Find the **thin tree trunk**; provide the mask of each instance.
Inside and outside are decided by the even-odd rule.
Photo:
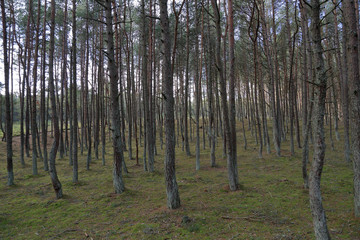
[[[39,36],[40,28],[40,15],[41,5],[40,0],[38,2],[38,9],[36,25],[35,42],[34,64],[33,70],[34,68],[33,75],[33,89],[32,116],[31,120],[32,140],[32,159],[33,171],[33,175],[38,175],[37,162],[36,139],[37,134],[36,129],[37,129],[36,122],[36,89],[37,79],[38,57]]]
[[[188,110],[189,102],[188,104],[189,94],[189,66],[190,46],[190,32],[189,27],[190,23],[189,16],[189,1],[187,0],[186,3],[186,59],[185,80],[185,85],[184,106],[184,129],[185,135],[184,133],[185,148],[187,156],[191,156],[189,142],[189,138],[188,133],[189,135],[188,122]]]
[[[65,85],[66,80],[64,79],[68,76],[66,76],[67,66],[67,34],[68,36],[67,29],[67,24],[68,26],[67,17],[68,15],[67,10],[68,6],[68,2],[69,1],[65,0],[64,16],[63,23],[63,50],[62,55],[63,61],[61,76],[61,94],[60,113],[59,111],[60,117],[60,135],[59,150],[60,158],[64,158],[65,148],[64,139],[63,135],[64,127],[63,129],[64,121],[63,122],[64,115],[64,105],[64,89],[68,88]]]
[[[52,120],[54,127],[54,141],[50,152],[49,159],[49,171],[51,179],[56,195],[56,199],[62,198],[63,194],[62,191],[62,187],[57,175],[56,167],[55,162],[57,152],[59,144],[59,138],[60,134],[59,129],[57,112],[56,105],[55,91],[54,82],[54,68],[53,70],[54,62],[55,36],[55,13],[56,11],[55,0],[51,0],[51,14],[50,35],[49,58],[49,78],[48,82],[49,88],[49,93],[51,101],[52,115]]]
[[[230,168],[228,165],[228,172],[232,172],[229,175],[229,179],[232,178],[230,182],[235,181],[235,188],[231,188],[231,190],[238,189],[238,184],[239,184],[238,180],[237,157],[237,148],[236,125],[236,118],[235,95],[235,86],[236,88],[235,79],[235,44],[234,29],[233,2],[232,0],[228,0],[228,13],[229,35],[229,43],[230,71],[229,94],[229,115],[230,133],[229,137],[230,137],[228,144],[232,145],[230,149]]]
[[[195,152],[196,158],[196,165],[195,169],[198,170],[200,169],[200,122],[199,124],[200,118],[200,104],[201,86],[199,68],[198,58],[199,56],[198,32],[198,26],[199,22],[198,17],[198,15],[195,11],[195,60],[194,71],[195,93],[195,111],[196,133],[196,148]],[[194,1],[195,5],[194,8],[196,12],[197,6],[197,0]]]
[[[73,3],[72,16],[72,33],[73,37],[72,42],[72,54],[73,52],[72,59],[73,59],[72,63],[72,67],[73,75],[72,73],[73,81],[72,87],[73,91],[72,95],[73,99],[73,104],[72,108],[73,114],[73,180],[72,178],[73,183],[77,183],[78,181],[78,127],[77,106],[77,82],[76,84],[77,78],[77,70],[76,66],[77,62],[76,39],[76,0],[73,0],[72,3]]]
[[[86,104],[85,109],[86,113],[85,113],[87,121],[88,139],[88,151],[86,163],[86,169],[88,170],[90,169],[91,155],[92,146],[91,125],[91,118],[89,109],[91,109],[91,104],[88,94],[89,96],[88,79],[88,75],[89,69],[88,71],[89,65],[89,47],[90,49],[89,40],[89,24],[88,20],[89,12],[89,4],[88,0],[86,0],[86,17],[87,15],[86,24],[86,60],[85,67],[86,65],[85,72],[85,102]]]
[[[147,147],[148,158],[149,172],[154,172],[154,139],[153,122],[152,99],[152,75],[153,65],[152,67],[153,61],[153,51],[152,53],[153,48],[152,43],[153,45],[153,32],[152,34],[153,26],[152,28],[153,22],[151,17],[148,23],[148,46],[146,46],[146,42],[143,46],[145,46],[144,51],[148,50],[148,54],[145,59],[148,61],[146,71],[147,69],[146,76],[147,74],[146,80],[146,84],[144,85],[145,97],[144,101],[145,107],[145,123],[146,127]],[[152,17],[152,0],[149,0],[149,13]],[[143,41],[147,41],[144,38]]]
[[[306,9],[301,3],[300,8],[301,14],[301,18],[302,38],[304,39],[302,48],[303,56],[303,63],[302,76],[303,74],[302,85],[302,126],[303,143],[302,154],[302,175],[304,183],[304,188],[307,189],[309,188],[307,168],[309,153],[309,143],[308,145],[309,139],[310,126],[307,122],[312,118],[307,116],[310,115],[311,117],[311,111],[308,111],[308,76],[313,74],[308,72],[308,60],[307,62],[308,56],[307,57],[308,49],[308,27],[306,23],[307,20]],[[312,106],[312,101],[311,104]]]
[[[264,48],[270,75],[269,80],[268,88],[269,88],[270,109],[271,109],[273,137],[274,146],[277,156],[281,156],[280,141],[281,139],[279,125],[279,116],[277,108],[276,95],[277,90],[275,90],[278,75],[277,74],[277,67],[276,63],[277,61],[276,56],[272,56],[270,49],[269,30],[266,23],[265,9],[264,5],[265,5],[263,1],[261,1],[261,9],[260,13],[261,13],[262,24],[264,39]],[[273,65],[273,60],[275,63],[275,68]],[[276,44],[274,45],[275,49],[276,49]]]
[[[10,186],[14,185],[13,159],[12,158],[13,153],[12,148],[12,132],[11,113],[10,104],[9,81],[9,63],[7,54],[8,54],[7,44],[8,42],[7,38],[7,34],[5,6],[4,0],[1,0],[0,4],[1,4],[2,21],[3,39],[4,68],[5,82],[5,108],[6,116],[5,114],[6,122],[6,128],[7,162],[7,173],[8,171],[7,185]]]
[[[257,46],[258,42],[257,42],[259,26],[259,16],[258,7],[256,1],[254,1],[254,5],[252,9],[250,24],[248,31],[248,33],[253,45],[253,50],[254,72],[254,80],[255,92],[254,97],[255,105],[256,127],[258,128],[259,140],[260,138],[259,145],[259,158],[263,158],[262,152],[263,148],[263,141],[261,133],[261,124],[259,115],[258,102],[258,96],[262,95],[261,94],[261,90],[257,91],[258,85],[258,81],[257,77],[258,71],[258,59]],[[253,18],[257,17],[257,19]]]
[[[130,66],[131,68],[130,61],[131,57],[130,48],[130,42],[129,35],[125,30],[124,32],[126,39],[126,52],[127,78],[127,89],[128,101],[127,105],[128,121],[128,155],[130,160],[134,159],[133,158],[132,153],[132,148],[133,122],[133,106],[132,102],[133,98],[132,93],[132,81],[134,81],[132,78],[131,71]],[[126,1],[124,1],[124,23],[123,28],[126,29],[126,12],[127,8]],[[131,34],[132,29],[132,25],[130,25],[130,37],[132,37]]]
[[[346,48],[347,44],[347,40],[346,31],[343,31],[343,37],[342,35],[343,43],[343,47],[344,51],[343,55],[343,59],[339,59],[343,61],[342,67],[343,65],[343,69],[342,90],[342,100],[344,131],[344,153],[346,162],[350,163],[350,135],[349,131],[350,127],[349,114],[349,96],[348,75],[348,69],[347,60],[348,56]],[[344,23],[346,22],[344,19]],[[346,27],[346,23],[345,26],[343,27]],[[334,28],[337,29],[337,27]]]
[[[47,142],[47,118],[46,114],[47,110],[45,104],[45,78],[46,60],[45,56],[46,52],[46,17],[44,17],[43,26],[42,47],[42,51],[41,82],[41,111],[40,109],[41,115],[41,122],[42,136],[43,152],[44,156],[43,160],[44,168],[45,171],[49,171],[48,161]],[[44,7],[44,16],[46,16],[47,2],[46,0],[45,0]]]
[[[24,131],[24,116],[25,94],[25,87],[26,79],[28,78],[29,72],[27,65],[30,63],[28,62],[27,61],[27,55],[30,54],[30,34],[31,24],[32,4],[32,0],[30,0],[29,3],[29,11],[27,25],[26,29],[25,46],[23,62],[23,77],[21,85],[22,90],[21,91],[21,97],[20,102],[21,114],[20,119],[21,117],[20,130],[21,139],[20,150],[20,159],[21,163],[24,167],[25,164],[24,157],[24,152],[26,147]]]

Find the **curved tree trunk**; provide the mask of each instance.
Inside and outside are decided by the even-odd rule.
[[[221,46],[221,37],[220,14],[219,9],[217,4],[215,0],[211,1],[215,16],[216,30],[217,37],[216,50],[216,63],[220,80],[220,91],[221,95],[223,112],[224,132],[224,136],[227,142],[227,164],[228,170],[229,186],[232,191],[237,190],[238,184],[238,179],[236,161],[236,139],[235,131],[231,132],[233,130],[234,126],[230,124],[228,105],[227,100],[226,83],[223,74],[223,65],[221,61],[221,52],[220,54]],[[233,80],[231,80],[230,87],[230,103],[231,110],[234,114],[236,112],[233,108],[233,95],[232,90],[234,90]],[[233,114],[231,114],[231,124],[234,124]]]
[[[54,68],[53,70],[54,62],[55,36],[55,13],[56,11],[55,0],[51,0],[51,14],[50,35],[49,58],[49,79],[48,83],[49,87],[49,94],[51,102],[52,114],[52,120],[54,127],[54,140],[49,156],[49,171],[51,179],[56,195],[56,199],[62,198],[63,194],[62,191],[62,187],[57,175],[55,163],[56,156],[59,144],[59,138],[60,136],[58,119],[57,112],[55,93],[54,78]]]
[[[311,28],[311,35],[314,46],[314,54],[316,67],[315,68],[315,83],[314,114],[313,118],[314,128],[314,152],[309,181],[309,185],[310,205],[312,213],[315,235],[317,239],[330,239],[330,236],[327,227],[325,212],[322,203],[322,199],[320,187],[321,176],[324,162],[325,152],[324,116],[325,112],[325,106],[327,83],[326,71],[325,69],[323,55],[323,48],[321,42],[320,5],[319,0],[312,0],[312,4],[311,15],[312,19]]]

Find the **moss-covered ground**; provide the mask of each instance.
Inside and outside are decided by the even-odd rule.
[[[290,156],[288,140],[282,144],[282,157],[276,157],[275,153],[267,154],[264,150],[263,159],[258,159],[257,148],[248,131],[248,148],[244,151],[242,137],[239,131],[238,136],[238,160],[241,189],[235,192],[228,191],[226,160],[223,156],[221,138],[218,138],[217,159],[217,168],[210,168],[209,146],[201,150],[201,169],[195,172],[195,156],[187,157],[180,144],[176,149],[176,171],[181,200],[181,208],[174,210],[167,209],[163,169],[164,153],[159,144],[154,173],[144,172],[142,165],[136,167],[135,160],[128,160],[128,152],[124,154],[130,174],[124,176],[126,191],[119,195],[113,194],[112,175],[112,151],[110,142],[106,149],[106,165],[102,166],[102,160],[93,158],[90,171],[85,170],[86,152],[79,156],[79,183],[74,185],[72,181],[72,169],[67,158],[57,160],[58,174],[63,186],[64,198],[56,201],[49,175],[41,170],[39,176],[32,176],[31,158],[26,158],[26,167],[21,167],[19,160],[19,149],[15,149],[14,158],[15,186],[10,187],[6,185],[6,143],[0,142],[0,239],[314,239],[312,221],[307,191],[303,188],[301,168],[301,149],[296,148],[295,156]],[[322,180],[323,201],[327,216],[329,230],[333,239],[360,239],[360,220],[354,217],[353,206],[352,165],[343,161],[343,141],[335,142],[335,150],[331,151],[329,140]],[[190,143],[193,154],[195,149],[195,141]],[[39,169],[43,165],[39,159]],[[140,148],[140,156],[144,151]]]

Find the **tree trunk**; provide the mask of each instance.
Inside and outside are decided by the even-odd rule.
[[[189,141],[188,116],[188,112],[189,86],[189,65],[190,45],[190,30],[189,26],[190,22],[189,17],[189,1],[187,0],[186,3],[186,59],[185,80],[185,84],[184,105],[184,134],[185,148],[187,156],[191,156],[190,150]]]
[[[86,0],[86,13],[87,17],[86,22],[86,60],[85,67],[86,65],[85,72],[85,104],[86,102],[85,109],[85,113],[87,121],[88,141],[88,151],[86,163],[86,169],[88,170],[90,169],[91,155],[92,144],[91,127],[91,118],[89,109],[91,109],[91,103],[88,95],[89,93],[88,82],[88,75],[89,69],[88,71],[89,65],[89,47],[90,49],[89,40],[89,25],[88,21],[89,11],[89,4],[88,0]]]
[[[107,38],[107,53],[108,61],[110,76],[110,82],[112,110],[112,121],[113,141],[114,159],[113,182],[114,187],[116,195],[117,194],[121,193],[125,190],[125,186],[122,177],[123,151],[121,132],[120,113],[119,99],[118,80],[118,74],[117,67],[115,62],[114,53],[114,49],[113,30],[111,0],[106,0],[105,3],[106,18]]]
[[[256,128],[257,126],[260,141],[259,142],[259,158],[263,158],[262,152],[263,148],[263,141],[261,133],[261,124],[259,115],[258,102],[258,96],[262,95],[261,94],[261,90],[257,91],[258,87],[258,56],[257,49],[258,41],[257,43],[259,24],[259,18],[258,7],[255,1],[254,0],[254,5],[252,9],[250,24],[248,33],[253,45],[253,50],[254,72],[254,83],[255,91],[254,98],[255,106]],[[255,14],[257,14],[257,19],[253,19],[255,18]],[[261,97],[260,100],[261,102]]]
[[[210,142],[210,163],[211,167],[215,167],[216,165],[215,146],[216,148],[216,137],[214,125],[214,98],[213,87],[214,83],[213,78],[213,72],[212,63],[214,55],[213,50],[213,39],[211,35],[210,26],[210,18],[208,15],[207,20],[207,45],[208,47],[207,58],[205,58],[206,67],[207,75],[207,95],[208,99],[209,121],[209,130],[208,134],[210,139],[209,144]]]
[[[0,4],[1,4],[2,21],[3,39],[4,68],[5,78],[5,108],[6,116],[5,114],[6,122],[6,134],[7,156],[7,170],[8,174],[7,185],[9,186],[14,185],[13,161],[12,157],[13,153],[12,148],[12,130],[11,115],[10,104],[9,81],[9,63],[7,54],[8,54],[7,44],[8,42],[7,38],[7,34],[5,6],[4,0],[1,0]]]
[[[41,85],[41,108],[40,113],[41,111],[41,121],[42,137],[43,151],[44,157],[43,162],[45,171],[49,171],[48,161],[47,140],[47,126],[46,128],[47,119],[46,112],[47,112],[45,104],[45,82],[46,58],[45,56],[46,52],[46,17],[44,17],[43,26],[42,47],[42,54]],[[46,0],[45,0],[44,7],[44,16],[46,16],[47,2]]]
[[[51,100],[52,116],[52,120],[54,127],[54,140],[49,156],[49,171],[51,179],[56,195],[56,199],[62,198],[63,194],[62,191],[62,187],[57,175],[56,167],[55,162],[57,152],[59,144],[59,136],[60,136],[58,120],[56,104],[55,92],[54,79],[54,68],[53,70],[54,62],[55,36],[55,13],[56,11],[55,0],[51,0],[51,14],[50,35],[49,58],[49,78],[48,82],[50,99]]]
[[[196,148],[195,152],[196,158],[196,170],[200,170],[200,122],[199,124],[200,118],[200,106],[201,86],[200,77],[199,77],[201,73],[199,71],[199,65],[198,61],[199,55],[198,32],[198,26],[199,22],[198,17],[196,10],[198,8],[197,4],[197,0],[195,0],[195,7],[194,5],[195,13],[195,39],[194,43],[195,43],[194,71],[195,93],[195,111],[196,133]]]
[[[60,158],[63,158],[65,151],[65,147],[63,134],[64,128],[63,129],[64,121],[63,122],[64,115],[64,90],[68,87],[65,85],[66,81],[67,61],[67,34],[68,36],[67,29],[67,23],[68,25],[67,18],[67,14],[68,2],[69,1],[65,0],[64,16],[63,23],[63,50],[62,55],[63,61],[61,76],[61,94],[60,113],[59,111],[60,117],[60,133],[59,152]]]
[[[231,147],[231,149],[229,145],[230,157],[230,163],[228,163],[228,171],[229,175],[229,179],[233,178],[230,180],[235,182],[235,188],[230,189],[235,191],[238,187],[238,180],[237,157],[237,151],[236,128],[236,119],[235,96],[235,52],[234,25],[233,20],[234,22],[233,9],[233,0],[228,0],[228,13],[229,35],[229,43],[230,71],[229,94],[229,106],[230,110],[229,114],[230,132],[230,138],[228,143]]]
[[[326,71],[324,66],[323,49],[321,42],[320,5],[319,0],[312,0],[311,18],[311,35],[314,46],[314,54],[316,67],[315,68],[315,83],[314,114],[313,118],[314,128],[314,152],[309,181],[309,185],[310,205],[312,213],[315,235],[317,239],[330,239],[330,236],[327,227],[325,212],[322,203],[322,199],[320,187],[321,176],[324,162],[325,152],[324,118],[327,83]]]
[[[37,162],[36,139],[37,134],[36,129],[37,128],[36,123],[36,89],[37,79],[38,57],[39,36],[40,26],[40,15],[41,5],[40,0],[38,2],[38,8],[35,38],[35,47],[33,73],[33,88],[32,109],[31,125],[32,135],[32,159],[33,171],[33,175],[38,175]]]
[[[343,37],[342,35],[343,41],[343,45],[344,51],[342,60],[344,69],[343,70],[342,89],[342,104],[343,112],[344,134],[344,153],[346,162],[350,163],[350,150],[351,152],[350,145],[350,135],[349,131],[350,127],[349,114],[349,96],[348,75],[348,69],[347,60],[348,56],[346,48],[347,44],[347,40],[346,31],[343,31]],[[344,28],[348,27],[345,24]],[[346,23],[345,19],[344,23]]]
[[[277,156],[281,156],[281,134],[282,130],[281,117],[280,100],[279,91],[279,68],[277,50],[277,34],[275,22],[275,0],[272,0],[272,12],[273,16],[272,21],[272,29],[274,40],[273,39],[274,67],[274,72],[275,72],[272,84],[272,88],[268,90],[270,90],[272,100],[273,108],[273,128],[274,144]]]
[[[144,51],[148,50],[148,54],[146,58],[148,62],[146,70],[147,70],[146,75],[147,75],[146,80],[146,84],[144,85],[145,97],[144,101],[145,107],[145,122],[146,126],[147,148],[148,158],[149,172],[154,172],[154,147],[155,143],[153,127],[152,95],[152,77],[153,65],[152,67],[153,61],[153,51],[152,53],[153,48],[152,43],[153,45],[153,32],[152,34],[153,26],[152,28],[153,22],[151,17],[148,24],[148,46],[146,49],[146,43],[143,45],[145,46]],[[149,0],[149,13],[152,17],[152,0]],[[145,41],[147,39],[142,39]]]
[[[344,14],[346,23],[347,47],[346,49],[348,57],[347,60],[348,69],[349,87],[349,94],[351,105],[351,114],[352,138],[354,181],[354,209],[356,217],[360,217],[360,79],[359,72],[358,33],[358,26],[356,17],[356,13],[357,9],[355,7],[354,0],[350,0],[348,1],[344,1]]]
[[[215,16],[216,30],[217,35],[216,54],[216,65],[220,79],[220,92],[222,101],[224,129],[224,136],[227,142],[227,160],[228,172],[229,184],[230,190],[235,191],[238,187],[238,179],[236,163],[236,140],[234,137],[235,132],[231,134],[231,131],[234,126],[232,125],[230,126],[229,114],[227,100],[226,83],[223,74],[223,66],[221,60],[221,52],[220,54],[221,46],[221,37],[220,14],[219,9],[217,4],[215,0],[211,0],[211,1]],[[232,111],[236,111],[233,109],[232,100],[233,96],[231,91],[235,89],[231,86],[234,86],[231,79],[230,88],[230,98],[231,102],[230,106]],[[231,114],[231,118],[234,118],[233,114]],[[234,119],[230,120],[233,121]]]
[[[72,33],[73,37],[72,42],[72,54],[73,52],[72,59],[73,59],[72,64],[72,70],[73,72],[72,77],[73,77],[72,82],[73,82],[72,87],[73,92],[72,95],[73,99],[72,103],[73,103],[72,109],[73,113],[73,180],[72,178],[73,183],[77,183],[78,181],[78,127],[77,106],[77,82],[76,84],[77,76],[77,70],[76,66],[77,62],[76,39],[76,0],[73,0],[72,3],[73,3],[72,16]]]
[[[281,149],[280,151],[281,144],[280,140],[281,140],[279,124],[279,119],[276,100],[276,84],[278,75],[276,70],[277,66],[276,64],[277,60],[277,56],[272,56],[270,49],[269,30],[267,26],[265,12],[264,2],[261,0],[261,6],[260,10],[264,39],[264,48],[270,75],[269,78],[269,82],[268,86],[269,92],[270,105],[272,120],[273,139],[275,151],[277,156],[281,156]],[[273,62],[275,62],[275,67],[273,66]],[[276,43],[275,48],[276,50]]]
[[[163,80],[163,92],[165,112],[165,133],[166,137],[165,158],[165,180],[167,196],[167,206],[171,209],[175,209],[180,207],[180,200],[176,178],[175,169],[175,135],[174,112],[173,80],[173,74],[171,70],[171,52],[169,23],[167,7],[167,0],[160,0],[160,18],[162,30],[162,43],[164,57],[163,62],[163,73],[164,71]]]

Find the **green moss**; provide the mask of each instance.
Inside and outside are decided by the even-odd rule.
[[[86,153],[79,155],[79,184],[72,184],[72,169],[68,164],[68,157],[57,161],[57,168],[65,196],[60,200],[56,200],[48,174],[40,171],[37,177],[32,176],[31,159],[26,159],[27,166],[23,169],[18,161],[14,160],[16,187],[8,187],[4,176],[0,188],[0,239],[46,239],[55,237],[59,239],[83,239],[87,235],[95,239],[162,239],[166,238],[197,239],[314,239],[307,191],[303,189],[301,170],[301,149],[296,149],[296,156],[289,156],[289,142],[282,143],[282,157],[276,157],[274,152],[269,155],[263,152],[264,159],[258,159],[257,146],[248,131],[248,150],[244,151],[241,134],[239,136],[238,159],[240,187],[238,191],[233,192],[228,189],[226,159],[222,158],[222,146],[220,140],[216,152],[217,156],[215,169],[210,167],[210,153],[207,145],[205,150],[201,150],[201,169],[195,172],[195,156],[188,157],[180,148],[176,148],[176,171],[182,207],[172,211],[167,209],[163,166],[164,152],[158,148],[159,155],[155,157],[155,173],[144,172],[141,159],[141,166],[136,166],[134,160],[129,160],[125,151],[125,158],[130,174],[124,176],[126,187],[125,193],[118,195],[113,194],[112,175],[112,153],[111,144],[107,144],[106,166],[102,166],[101,159],[97,160],[93,158],[89,172],[85,169]],[[327,151],[322,183],[324,205],[327,215],[329,228],[333,237],[339,239],[356,239],[360,233],[360,220],[353,217],[352,167],[343,161],[342,142],[337,142],[336,151]],[[188,224],[182,224],[183,216],[189,216],[193,221]],[[6,144],[0,141],[0,153],[6,152]],[[0,176],[6,175],[6,168],[3,163],[0,168]],[[191,144],[191,152],[195,153],[195,144]],[[0,161],[5,163],[5,156],[1,154]]]

